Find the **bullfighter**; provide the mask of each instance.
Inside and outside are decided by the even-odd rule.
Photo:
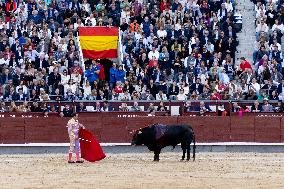
[[[72,155],[75,151],[76,154],[76,163],[83,163],[82,159],[81,161],[79,156],[80,150],[80,146],[78,134],[80,128],[86,129],[85,128],[82,124],[78,122],[78,113],[74,113],[73,115],[72,113],[72,118],[68,121],[67,125],[70,142],[69,156],[68,163],[75,163],[75,161],[72,160]]]

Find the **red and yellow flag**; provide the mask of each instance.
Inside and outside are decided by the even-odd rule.
[[[79,35],[80,45],[82,50],[83,56],[83,58],[89,58],[93,59],[106,58],[117,58],[118,41],[118,37],[119,33],[118,28],[114,27],[80,27],[79,30]]]

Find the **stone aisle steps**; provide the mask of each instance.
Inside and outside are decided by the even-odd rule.
[[[239,63],[238,58],[242,57],[243,56],[244,57],[252,63],[253,58],[253,54],[255,42],[255,17],[254,4],[249,0],[238,0],[238,4],[236,7],[237,11],[238,9],[242,15],[243,19],[243,23],[242,30],[241,32],[237,34],[239,41],[239,45],[237,48],[236,59],[236,63],[238,64]]]

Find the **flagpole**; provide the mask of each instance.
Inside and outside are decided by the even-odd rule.
[[[118,62],[122,62],[123,60],[122,45],[121,38],[121,34],[122,36],[120,28],[118,28],[119,30],[119,39],[118,44],[119,42],[118,47]]]
[[[82,51],[79,37],[79,33],[77,30],[77,41],[79,48],[79,60],[81,63],[81,67],[82,65],[83,72],[85,72],[85,65]]]

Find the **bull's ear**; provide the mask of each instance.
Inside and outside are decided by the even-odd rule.
[[[142,131],[139,131],[138,134],[142,134]]]

